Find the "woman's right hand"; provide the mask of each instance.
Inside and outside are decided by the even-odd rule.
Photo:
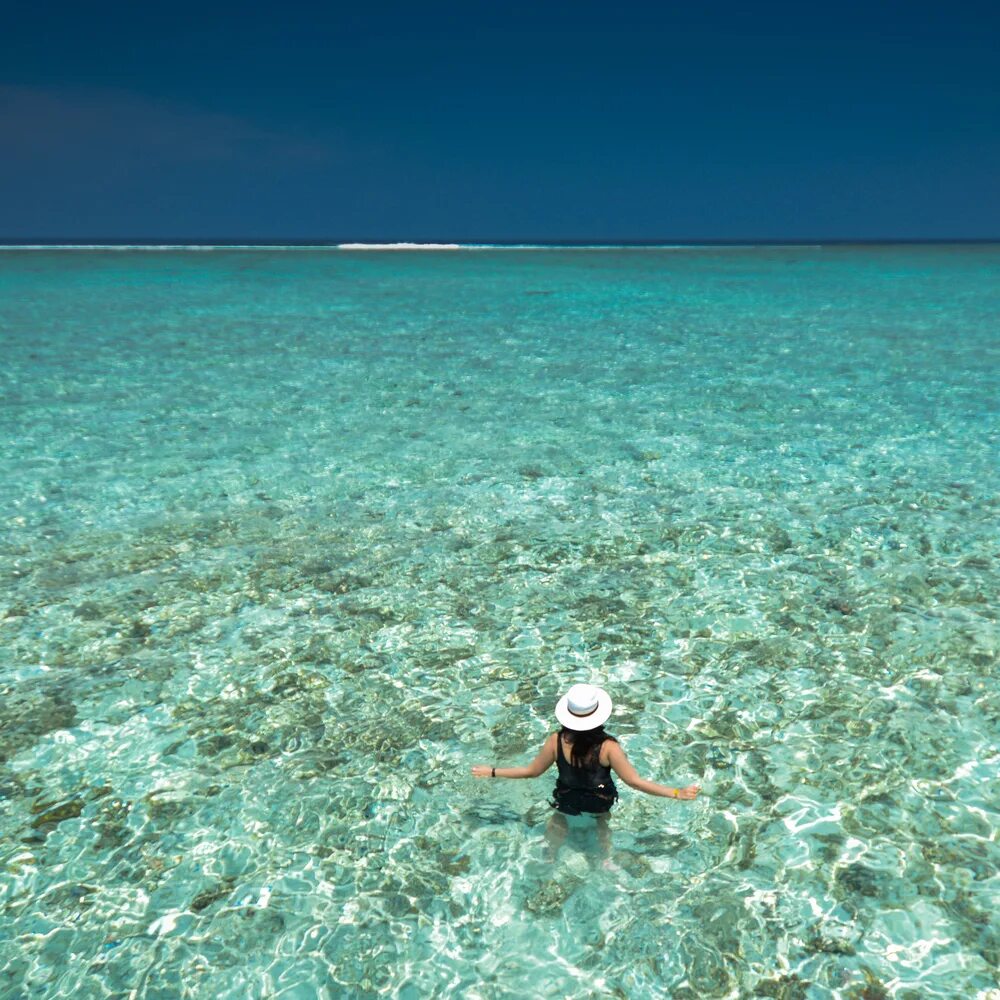
[[[700,787],[696,785],[691,785],[684,788],[678,788],[676,791],[677,793],[675,797],[679,799],[690,800],[695,799],[700,792]]]
[[[479,778],[490,778],[493,770],[491,766],[483,765],[476,765],[472,767],[472,776]]]

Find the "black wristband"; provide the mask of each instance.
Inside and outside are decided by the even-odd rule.
[[[492,773],[491,775],[494,779],[496,776],[496,766],[492,767]]]

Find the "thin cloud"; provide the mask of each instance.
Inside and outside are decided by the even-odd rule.
[[[304,136],[266,127],[240,116],[203,110],[155,99],[129,91],[102,88],[64,89],[0,84],[0,146],[4,158],[44,162],[56,159],[140,161],[153,157],[164,162],[199,164],[238,162],[318,164],[331,159],[333,151],[327,144]]]

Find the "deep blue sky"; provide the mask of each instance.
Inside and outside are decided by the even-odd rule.
[[[18,4],[0,26],[0,239],[241,239],[674,240],[1000,237],[1000,6],[994,2],[908,3],[625,3],[444,3],[296,4],[130,3]]]

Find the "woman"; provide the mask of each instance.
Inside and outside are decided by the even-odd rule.
[[[565,837],[567,828],[566,815],[591,814],[597,816],[599,840],[606,855],[610,844],[606,815],[619,796],[610,772],[614,771],[628,786],[652,795],[690,800],[699,794],[700,788],[695,785],[679,788],[668,787],[641,778],[614,737],[602,729],[612,710],[611,698],[602,688],[578,683],[556,703],[555,714],[562,727],[560,732],[551,734],[532,763],[526,767],[500,767],[477,765],[471,769],[476,778],[499,777],[517,779],[541,776],[555,761],[559,772],[551,805],[558,811],[552,817],[547,836],[555,852]]]

